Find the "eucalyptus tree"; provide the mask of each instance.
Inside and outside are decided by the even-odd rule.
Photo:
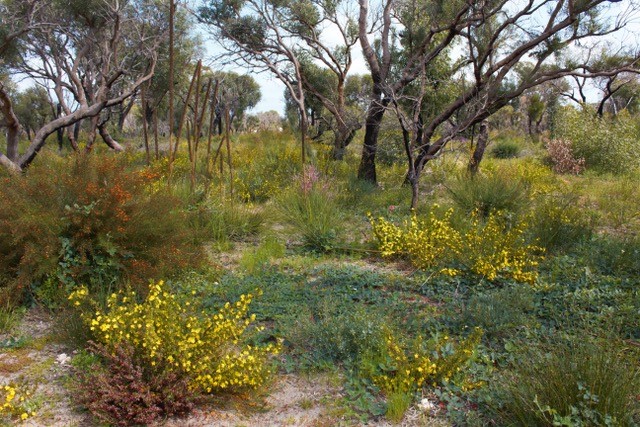
[[[458,94],[439,108],[438,113],[422,125],[421,141],[412,147],[412,164],[407,178],[411,182],[417,182],[426,163],[437,156],[455,136],[481,122],[526,91],[547,82],[565,77],[588,78],[612,75],[631,70],[637,65],[635,57],[611,67],[596,66],[588,53],[595,45],[626,26],[638,8],[634,1],[616,2],[605,0],[529,0],[525,1],[491,0],[381,0],[372,11],[367,0],[360,0],[359,39],[374,82],[367,117],[363,152],[358,174],[363,179],[376,182],[375,157],[378,133],[383,116],[390,105],[394,105],[409,85],[418,80],[433,63],[456,47],[464,61],[450,78],[458,78],[460,85]],[[516,84],[506,85],[509,80],[513,81],[517,65],[528,60],[533,64]],[[399,71],[394,72],[394,49],[406,49]],[[397,34],[414,41],[400,45]]]
[[[77,0],[72,1],[54,0],[37,3],[37,8],[25,9],[20,1],[6,0],[2,5],[13,14],[14,26],[25,29],[14,39],[17,46],[13,55],[6,61],[10,70],[30,77],[53,93],[62,110],[62,114],[50,120],[37,130],[25,152],[20,156],[15,155],[8,165],[14,168],[24,168],[30,164],[44,145],[48,136],[56,131],[88,118],[95,120],[104,110],[120,104],[133,95],[139,87],[153,76],[157,59],[157,47],[165,36],[164,32],[148,32],[149,22],[154,19],[146,6],[150,0]],[[115,149],[122,149],[115,142],[106,140]]]
[[[220,71],[212,74],[211,77],[218,82],[219,88],[216,102],[217,110],[217,122],[221,133],[223,111],[229,110],[230,125],[235,129],[238,130],[244,119],[246,112],[256,106],[261,98],[261,93],[260,86],[252,76],[248,75],[241,75],[234,72],[228,72]]]
[[[231,61],[251,68],[255,71],[268,71],[283,82],[299,112],[303,145],[308,124],[306,105],[307,94],[316,98],[333,117],[334,145],[334,157],[341,158],[345,148],[353,138],[354,133],[361,125],[348,108],[345,93],[347,79],[353,63],[353,51],[358,39],[358,31],[350,1],[343,0],[206,0],[199,13],[201,20],[212,27],[218,39]]]
[[[45,4],[44,0],[34,0],[14,1],[2,0],[0,4],[0,114],[2,118],[1,124],[6,128],[6,155],[0,152],[0,165],[11,171],[19,170],[19,166],[15,163],[18,158],[18,147],[20,128],[20,122],[14,111],[13,99],[10,95],[10,79],[6,72],[8,63],[18,57],[20,38],[30,31],[46,24],[40,21],[36,17]]]
[[[19,93],[15,96],[14,110],[16,115],[26,134],[28,139],[31,139],[32,134],[45,125],[48,121],[52,119],[55,114],[55,107],[51,103],[48,91],[41,86],[32,86]]]

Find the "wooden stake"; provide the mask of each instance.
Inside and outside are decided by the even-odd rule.
[[[143,123],[143,133],[147,165],[150,165],[150,151],[148,134],[147,115],[147,111],[146,88],[146,83],[142,85],[141,92],[142,115]]]
[[[154,141],[155,155],[155,159],[158,160],[159,158],[159,151],[158,130],[158,124],[157,107],[153,112],[154,134]]]
[[[181,116],[178,127],[178,132],[177,136],[176,141],[172,155],[172,159],[175,159],[181,136],[182,136],[182,132],[186,115],[188,109],[189,103],[193,89],[194,83],[201,67],[201,61],[198,61],[193,77],[192,77],[184,107]]]

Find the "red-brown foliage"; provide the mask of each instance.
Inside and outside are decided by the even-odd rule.
[[[577,175],[583,171],[585,167],[585,158],[577,158],[574,156],[570,141],[558,139],[554,139],[547,142],[546,146],[549,157],[553,165],[554,172],[562,174],[568,173]]]
[[[124,426],[147,425],[163,417],[185,414],[192,410],[193,404],[186,380],[178,377],[175,373],[149,373],[134,362],[133,347],[126,345],[119,345],[112,354],[102,345],[90,343],[89,350],[101,357],[104,363],[104,369],[78,372],[79,382],[77,392],[78,401],[83,405],[98,419],[111,425]]]

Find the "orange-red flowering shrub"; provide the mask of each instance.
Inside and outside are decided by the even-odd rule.
[[[131,169],[122,157],[80,155],[64,159],[51,157],[34,165],[22,176],[2,179],[0,194],[0,262],[4,267],[0,277],[0,301],[21,298],[26,290],[42,291],[48,298],[59,290],[62,297],[81,283],[96,291],[116,288],[125,280],[136,286],[147,283],[149,279],[165,277],[187,267],[192,267],[202,259],[200,245],[189,227],[188,212],[181,208],[180,200],[170,195],[164,186],[155,185],[160,176],[151,169]]]

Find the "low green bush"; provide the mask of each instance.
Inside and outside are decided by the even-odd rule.
[[[199,208],[198,214],[201,219],[201,228],[204,228],[206,233],[216,242],[237,241],[258,235],[262,231],[265,221],[265,214],[260,210],[241,203],[224,202],[210,202]]]
[[[459,175],[448,184],[447,188],[450,196],[458,207],[469,213],[476,211],[483,217],[488,217],[490,213],[497,211],[517,213],[528,205],[529,187],[521,178],[506,176],[499,170],[473,176],[466,175]]]
[[[577,197],[570,194],[561,194],[563,195],[548,196],[538,201],[535,207],[528,215],[528,232],[534,242],[548,251],[567,250],[590,238],[593,232],[593,220],[586,209],[579,207]]]
[[[334,249],[338,242],[342,226],[341,215],[337,204],[328,183],[313,166],[307,166],[296,181],[293,188],[283,194],[278,201],[279,212],[301,237],[303,245],[309,249],[321,252],[326,252]]]
[[[594,238],[586,242],[580,247],[579,252],[583,258],[588,262],[591,267],[602,274],[611,275],[622,277],[636,277],[640,275],[640,236],[625,236],[619,237],[602,235]]]
[[[499,340],[514,336],[521,329],[536,325],[534,317],[535,301],[531,288],[518,286],[518,287],[506,287],[472,295],[462,306],[456,321],[462,326],[479,327],[484,330],[486,338],[490,340]]]
[[[240,261],[240,265],[244,270],[250,274],[256,273],[267,266],[271,260],[281,258],[284,256],[286,247],[280,241],[272,237],[267,237],[259,246],[244,252]]]
[[[600,345],[583,338],[577,338],[571,341],[558,343],[540,349],[525,351],[515,365],[513,375],[505,374],[496,384],[502,404],[497,410],[502,425],[535,426],[599,426],[603,425],[620,426],[635,426],[639,420],[640,408],[636,397],[640,391],[640,372],[637,366],[618,345],[607,343]]]
[[[586,107],[581,110],[566,106],[561,112],[555,131],[557,138],[569,140],[572,145],[572,151],[576,158],[584,158],[586,168],[602,172],[621,173],[640,168],[640,157],[636,154],[640,148],[640,126],[637,119],[626,111],[622,111],[614,117],[598,117],[593,108]]]
[[[519,144],[511,140],[502,140],[495,143],[492,147],[490,152],[492,157],[500,159],[506,159],[515,158],[519,156],[521,149]]]

